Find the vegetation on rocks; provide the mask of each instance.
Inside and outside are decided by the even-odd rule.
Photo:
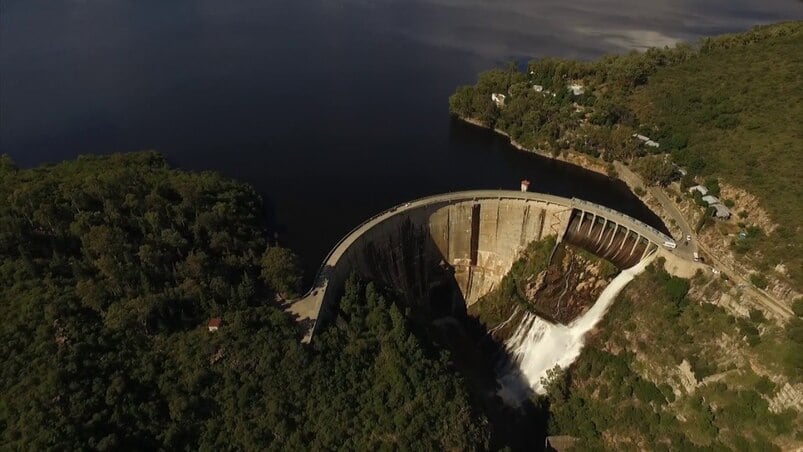
[[[484,296],[470,307],[469,313],[477,318],[486,325],[490,327],[500,325],[513,315],[517,309],[522,312],[532,309],[526,295],[525,285],[532,276],[537,275],[546,269],[549,262],[549,257],[556,244],[556,237],[548,236],[540,240],[531,242],[523,252],[520,258],[514,262],[509,272],[505,275],[496,288]]]
[[[556,244],[555,236],[549,236],[541,240],[532,242],[513,265],[508,273],[495,288],[470,307],[469,312],[491,329],[503,323],[507,326],[496,330],[496,337],[505,338],[525,312],[530,312],[553,322],[568,324],[593,304],[612,277],[619,271],[614,264],[582,249],[565,243]]]
[[[799,447],[803,441],[799,433],[803,428],[799,407],[781,405],[776,399],[782,386],[801,383],[802,321],[798,318],[782,328],[767,321],[758,310],[745,317],[735,317],[720,307],[701,300],[705,293],[720,291],[723,281],[700,276],[688,280],[667,275],[660,262],[652,265],[626,288],[589,341],[577,361],[566,372],[556,371],[551,375],[547,398],[551,415],[550,434],[567,434],[580,437],[582,448],[617,450],[778,450]]]

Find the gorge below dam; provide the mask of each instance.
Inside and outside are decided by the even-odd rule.
[[[585,201],[529,192],[478,190],[437,195],[402,204],[372,217],[357,227],[334,247],[320,268],[314,284],[305,297],[290,306],[290,312],[311,325],[305,341],[312,340],[317,329],[343,321],[338,312],[338,302],[346,279],[353,273],[391,288],[405,305],[433,319],[464,313],[485,302],[484,297],[496,289],[528,246],[539,241],[549,240],[551,251],[542,264],[548,265],[559,244],[571,246],[611,263],[624,271],[614,278],[585,312],[565,325],[554,323],[536,315],[533,307],[525,305],[515,320],[507,346],[518,366],[518,371],[506,370],[527,383],[527,388],[510,384],[510,378],[502,378],[503,398],[513,403],[525,397],[530,390],[540,390],[540,378],[555,365],[566,367],[580,352],[583,337],[602,317],[619,292],[671,238],[659,231],[622,213]],[[489,330],[499,325],[485,324]]]

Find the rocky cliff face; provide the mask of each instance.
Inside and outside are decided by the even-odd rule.
[[[538,315],[553,322],[567,324],[582,314],[591,307],[617,272],[616,268],[608,262],[570,245],[561,244],[556,250],[549,266],[536,275],[532,275],[527,279],[523,289],[526,300]]]

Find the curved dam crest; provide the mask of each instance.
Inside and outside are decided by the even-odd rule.
[[[496,190],[479,190],[450,193],[423,198],[396,206],[372,217],[357,227],[336,244],[323,263],[309,292],[288,308],[298,319],[313,324],[303,340],[309,343],[319,326],[337,320],[337,303],[342,293],[344,282],[352,272],[395,288],[406,302],[416,306],[426,303],[436,291],[448,290],[453,296],[451,302],[470,306],[495,287],[530,242],[550,236],[583,248],[612,262],[622,269],[633,266],[650,252],[673,240],[663,233],[635,219],[609,208],[575,198],[568,198],[531,192]]]

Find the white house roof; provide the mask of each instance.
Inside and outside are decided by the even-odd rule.
[[[632,137],[634,137],[641,141],[646,145],[652,147],[656,147],[656,148],[660,146],[659,143],[652,140],[648,137],[644,135],[638,134],[633,134]]]
[[[712,206],[715,210],[715,216],[721,218],[729,218],[731,215],[731,213],[727,207],[721,204],[713,204]]]
[[[702,195],[706,195],[708,193],[708,189],[705,186],[701,185],[697,185],[689,188],[689,192],[697,191],[701,193]]]
[[[720,200],[716,197],[711,195],[706,195],[708,196],[703,196],[702,200],[709,204],[710,205],[719,204]]]

